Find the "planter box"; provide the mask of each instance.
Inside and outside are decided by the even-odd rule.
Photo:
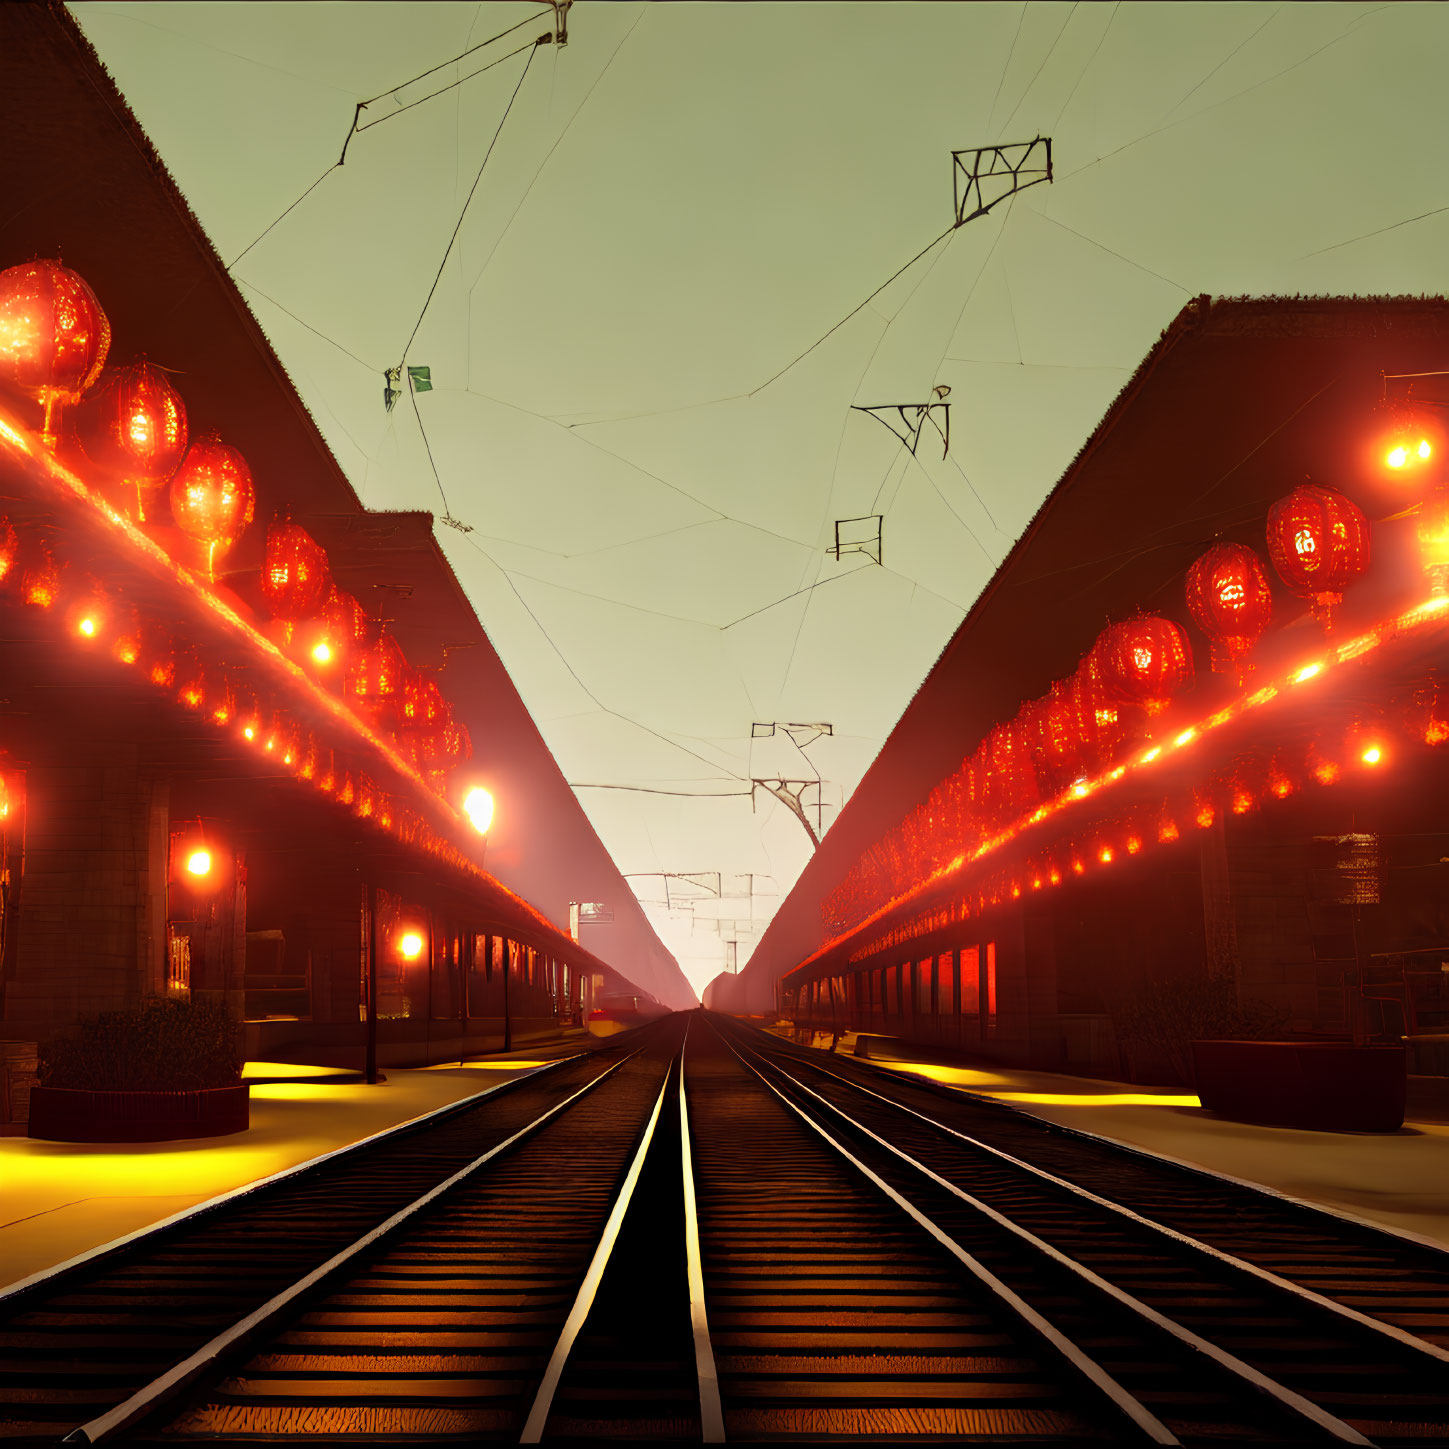
[[[1356,1046],[1345,1043],[1244,1041],[1193,1041],[1192,1046],[1198,1095],[1204,1108],[1235,1120],[1330,1131],[1391,1132],[1403,1125],[1407,1081],[1405,1049],[1397,1046]]]
[[[170,1141],[226,1135],[249,1129],[249,1086],[241,1085],[191,1091],[109,1091],[35,1086],[30,1093],[29,1137],[56,1141],[102,1143]]]

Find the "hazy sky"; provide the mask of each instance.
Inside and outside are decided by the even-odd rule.
[[[1416,4],[575,3],[566,48],[539,47],[453,85],[552,26],[547,6],[407,3],[76,3],[72,7],[216,244],[365,504],[449,512],[474,531],[437,530],[502,658],[608,848],[646,901],[665,899],[657,872],[721,872],[728,899],[648,909],[697,987],[718,971],[734,938],[741,962],[811,850],[801,823],[749,779],[822,776],[821,823],[828,826],[990,573],[1159,332],[1194,293],[1444,293],[1449,252],[1449,10]],[[952,223],[952,150],[1028,139],[1051,135],[1057,176],[948,236],[801,362],[788,364]],[[924,440],[914,460],[860,405],[922,401],[938,383],[951,387],[951,457]],[[415,399],[447,500],[444,507],[410,400],[385,413],[382,372],[407,350],[436,386]],[[883,562],[828,553],[836,518],[883,513]],[[417,336],[407,344],[495,132],[497,138]],[[752,724],[830,722],[830,737],[755,738]],[[415,84],[402,83],[525,19],[514,33]],[[360,100],[371,100],[342,166],[335,166]],[[317,188],[235,263],[235,259],[319,178]]]

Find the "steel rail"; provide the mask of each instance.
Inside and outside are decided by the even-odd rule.
[[[1134,1314],[1209,1359],[1259,1393],[1271,1398],[1281,1407],[1343,1443],[1371,1448],[1374,1442],[1337,1417],[1114,1284],[1070,1256],[918,1161],[773,1063],[766,1064],[863,1135],[931,1181],[1100,1292],[1107,1294]],[[797,1104],[791,1104],[806,1120],[810,1120]],[[751,1067],[772,1088],[764,1075]]]
[[[56,1286],[54,1281],[79,1268],[96,1266],[103,1261],[145,1241],[191,1223],[262,1190],[364,1149],[436,1125],[448,1117],[462,1114],[487,1099],[534,1080],[555,1068],[577,1061],[592,1053],[575,1053],[526,1070],[516,1077],[386,1128],[200,1202],[14,1282],[0,1292],[0,1311],[10,1308],[15,1300],[39,1288]]]
[[[1325,1295],[1146,1216],[954,1128],[817,1063],[791,1056],[786,1058],[856,1090],[1004,1162],[1189,1249],[1297,1297],[1316,1308],[1328,1312],[1442,1363],[1449,1363],[1449,1350]],[[766,1057],[776,1069],[789,1076],[776,1060]],[[792,1076],[804,1090],[810,1090]]]
[[[740,1055],[722,1032],[720,1036],[736,1059],[810,1128],[928,1234],[1069,1365],[1153,1444],[1175,1446],[1181,1442],[1172,1431],[1109,1373],[944,1230],[880,1176]]]
[[[100,1444],[141,1420],[217,1366],[220,1360],[249,1342],[307,1293],[469,1177],[495,1157],[530,1136],[566,1108],[604,1082],[645,1049],[641,1045],[567,1097],[412,1202],[240,1320],[218,1334],[185,1359],[107,1412],[70,1431],[61,1443]]]
[[[653,1109],[569,1313],[547,1364],[518,1442],[528,1444],[540,1442],[567,1359],[592,1307],[644,1165],[661,1111],[674,1063],[672,1058]]]
[[[703,1443],[723,1443],[726,1437],[718,1373],[708,1326],[689,1121],[685,1084],[684,1057],[688,1044],[689,1026],[694,1023],[691,1017],[680,1052],[679,1113],[681,1143],[687,1276],[700,1405]]]

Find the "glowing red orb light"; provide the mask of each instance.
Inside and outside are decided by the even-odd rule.
[[[143,362],[107,370],[75,414],[77,438],[88,458],[103,468],[111,469],[134,497],[136,520],[145,521],[147,496],[159,490],[171,479],[186,452],[188,432],[185,405],[161,369]]]
[[[1122,733],[1123,727],[1120,710],[1107,691],[1101,664],[1095,651],[1091,651],[1068,683],[1067,704],[1082,768],[1099,769],[1109,758]]]
[[[0,383],[44,405],[44,441],[54,446],[53,412],[57,403],[75,403],[96,380],[104,365],[111,341],[110,325],[93,291],[81,276],[53,260],[35,260],[0,271]]]
[[[214,580],[214,564],[217,553],[233,545],[254,517],[255,491],[250,469],[239,451],[224,443],[213,431],[192,443],[170,485],[171,508],[176,524],[187,535],[207,545],[208,576]]]
[[[1111,625],[1102,633],[1092,655],[1100,668],[1104,691],[1109,699],[1145,706],[1149,714],[1160,713],[1170,702],[1174,694],[1193,680],[1192,650],[1185,631],[1174,622],[1157,616],[1141,616]]]
[[[394,714],[401,703],[407,665],[400,647],[379,622],[371,621],[369,636],[354,652],[346,676],[346,692],[354,704],[378,717]]]
[[[1186,585],[1187,603],[1192,617],[1210,640],[1212,669],[1220,673],[1236,669],[1241,683],[1244,670],[1244,656],[1252,649],[1271,619],[1271,592],[1266,572],[1256,552],[1243,544],[1227,543],[1211,547],[1189,567]]]
[[[282,518],[268,526],[260,577],[260,589],[264,605],[273,618],[292,624],[318,613],[323,607],[332,588],[330,568],[325,550],[301,526]]]
[[[1344,590],[1362,576],[1368,566],[1370,554],[1370,527],[1363,511],[1340,491],[1306,483],[1270,507],[1267,532],[1270,557],[1277,572],[1292,593],[1309,601],[1311,613],[1329,628],[1333,609],[1342,599]]]

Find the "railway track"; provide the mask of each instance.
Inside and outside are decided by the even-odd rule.
[[[549,1120],[638,1074],[638,1062],[669,1054],[682,1028],[663,1022],[611,1040],[609,1049],[572,1058],[229,1198],[0,1296],[0,1442],[52,1444],[72,1433],[96,1439],[121,1433],[246,1341],[255,1318],[283,1310],[331,1259],[348,1252],[451,1179],[546,1126]]]
[[[880,1072],[795,1049],[764,1034],[731,1025],[724,1034],[778,1088],[847,1143],[872,1144],[902,1181],[929,1182],[959,1204],[946,1220],[957,1222],[964,1211],[993,1213],[1136,1297],[1142,1303],[1378,1445],[1449,1442],[1449,1255],[1259,1191],[1054,1128],[1022,1114],[921,1089]]]
[[[668,1019],[407,1131],[349,1151],[0,1300],[0,1437],[15,1443],[257,1441],[299,1443],[617,1440],[670,1441],[976,1438],[1023,1443],[1421,1444],[1449,1440],[1448,1355],[1399,1328],[1173,1230],[965,1129],[946,1099],[799,1051],[751,1030],[696,1013]]]

